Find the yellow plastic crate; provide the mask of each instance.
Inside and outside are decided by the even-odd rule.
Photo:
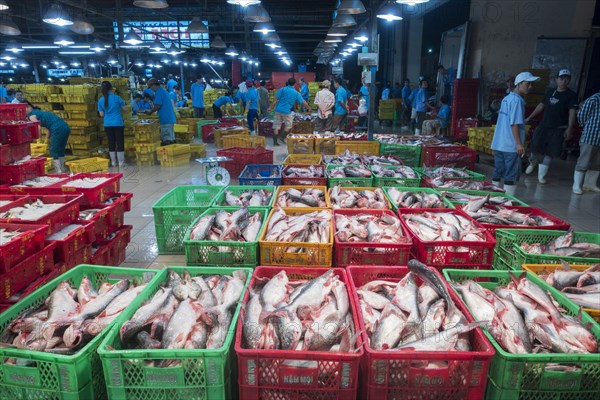
[[[322,164],[322,156],[319,154],[291,154],[286,157],[282,165],[296,164],[303,165],[317,165]]]
[[[189,160],[190,146],[187,144],[172,144],[167,146],[157,147],[157,155],[161,158],[169,157],[170,158],[176,158],[180,156],[187,155]]]
[[[315,149],[314,154],[330,155],[336,155],[336,144],[339,138],[315,138]]]
[[[65,104],[62,104],[64,110],[69,111],[92,112],[96,110],[96,105],[94,104]]]
[[[312,134],[306,135],[299,135],[297,134],[293,136],[288,136],[286,139],[287,142],[288,154],[306,154],[310,155],[315,153],[315,139]]]
[[[71,173],[90,172],[99,172],[108,171],[109,164],[109,160],[104,158],[96,157],[82,159],[81,160],[69,161],[65,163],[69,168]]]
[[[292,128],[291,133],[298,134],[312,134],[314,131],[314,127],[312,121],[297,121],[293,123],[293,127]]]
[[[195,158],[205,158],[206,156],[206,144],[200,143],[193,143],[189,145],[190,147],[191,156]]]
[[[188,125],[179,124],[175,124],[174,127],[174,132],[177,133],[187,133],[188,131]]]
[[[336,154],[340,154],[344,153],[348,150],[353,153],[368,155],[379,155],[379,150],[380,146],[379,142],[375,141],[336,141]]]
[[[25,93],[30,94],[28,93],[35,94],[45,94],[43,95],[52,94],[56,94],[61,93],[61,89],[58,86],[41,84],[27,84],[23,85],[22,89]]]
[[[46,157],[45,164],[45,173],[48,174],[52,172],[54,168],[53,163],[53,158],[51,157]]]
[[[240,127],[232,129],[214,129],[215,144],[216,148],[223,148],[223,138],[228,136],[239,135],[245,135],[249,136],[249,132],[247,128]]]
[[[48,144],[42,143],[31,143],[30,145],[31,155],[34,157],[42,156],[48,153]]]
[[[97,92],[97,87],[90,85],[64,85],[62,89],[63,94],[69,95],[84,96],[90,98],[95,97]]]
[[[190,158],[188,154],[188,157],[182,156],[177,157],[168,159],[159,159],[160,165],[163,167],[176,167],[181,166],[188,165],[190,161]]]
[[[248,136],[250,135],[239,135],[227,136],[222,139],[223,148],[238,147],[256,147],[261,146],[266,148],[266,138],[262,136]]]
[[[136,153],[145,154],[151,153],[155,153],[156,151],[160,146],[160,141],[156,141],[158,142],[146,143],[143,142],[139,143],[134,143],[134,145]]]

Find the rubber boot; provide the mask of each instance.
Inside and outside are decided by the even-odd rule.
[[[537,157],[535,157],[532,155],[529,160],[529,164],[526,169],[525,172],[525,174],[530,175],[535,169],[538,164],[538,162]]]
[[[288,132],[284,130],[280,133],[280,137],[279,138],[284,145],[286,142],[287,137],[288,133]]]
[[[498,181],[492,180],[492,184],[496,186],[497,187],[502,188],[501,183],[501,181]]]
[[[417,128],[415,130],[415,136],[420,136],[421,134],[421,130]]]
[[[577,195],[582,195],[583,193],[582,186],[583,180],[584,182],[584,177],[587,178],[586,173],[581,171],[575,171],[574,174],[574,180],[572,190],[573,193]]]
[[[62,167],[62,163],[61,165],[60,159],[56,159],[52,161],[54,168],[56,174],[61,174],[66,172]]]
[[[538,182],[541,184],[545,184],[547,183],[546,179],[545,179],[549,169],[549,166],[543,164],[539,164],[538,167]]]
[[[505,184],[504,187],[504,189],[506,193],[514,196],[516,191],[516,185],[511,185]]]
[[[588,170],[586,174],[585,175],[585,179],[583,185],[583,190],[585,191],[600,192],[600,188],[597,185],[597,181],[600,174],[600,171],[598,171]]]
[[[128,166],[126,162],[125,161],[125,153],[123,152],[117,152],[118,164],[119,168],[122,169],[127,167]]]
[[[117,153],[115,152],[109,152],[109,154],[111,162],[111,167],[115,167],[116,168],[118,166],[117,161]]]
[[[66,166],[65,161],[65,157],[59,157],[59,161],[61,168],[61,170],[65,173],[69,172]]]
[[[273,146],[279,146],[279,144],[277,140],[279,135],[277,134],[273,134]]]

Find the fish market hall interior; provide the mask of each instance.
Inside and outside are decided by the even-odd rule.
[[[502,1],[480,0],[84,0],[0,0],[0,398],[26,400],[167,400],[504,399],[533,400],[600,399],[600,2],[593,0]]]

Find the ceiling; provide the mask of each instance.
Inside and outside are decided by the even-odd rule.
[[[243,50],[264,62],[275,61],[277,57],[261,40],[261,33],[251,32],[254,24],[243,21],[243,7],[229,4],[224,0],[168,0],[169,7],[161,10],[153,10],[132,6],[133,0],[78,0],[58,0],[64,7],[77,12],[83,12],[96,29],[92,36],[75,35],[67,28],[61,28],[41,22],[43,14],[51,2],[47,0],[6,0],[10,7],[8,13],[21,30],[22,35],[12,37],[0,35],[0,43],[15,39],[18,44],[33,43],[51,43],[53,38],[60,33],[67,33],[77,42],[89,42],[93,39],[99,39],[108,44],[114,44],[113,21],[121,20],[126,24],[131,21],[166,20],[190,20],[194,15],[209,21],[210,39],[217,35],[221,36],[227,45],[233,44],[239,51]],[[269,13],[282,43],[294,63],[314,62],[316,58],[313,54],[314,49],[325,36],[332,24],[333,14],[339,0],[263,0],[262,4]],[[35,54],[28,52],[26,57],[47,58],[47,54],[40,51]],[[133,57],[144,56],[143,50],[127,50]],[[200,53],[199,49],[189,49],[185,57],[193,57]],[[368,13],[355,16],[358,23],[366,21]],[[224,50],[209,49],[202,52],[223,55]],[[369,8],[370,0],[364,0],[365,5]]]

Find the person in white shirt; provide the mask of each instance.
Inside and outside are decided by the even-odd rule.
[[[316,94],[314,103],[318,108],[318,114],[314,124],[315,130],[319,132],[328,131],[332,131],[333,119],[333,108],[335,104],[335,96],[330,90],[331,83],[327,79],[320,83],[321,90]]]
[[[19,91],[16,91],[15,94],[15,98],[13,99],[11,103],[13,104],[17,104],[24,103],[25,101],[25,100],[23,92]]]

